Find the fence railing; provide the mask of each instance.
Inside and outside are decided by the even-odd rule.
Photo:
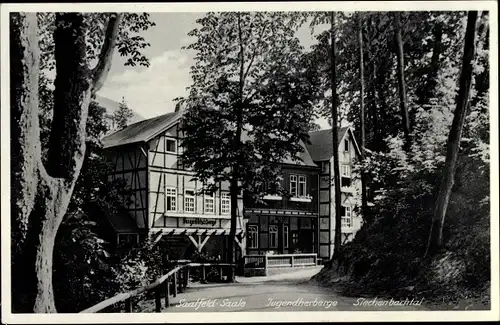
[[[164,308],[170,307],[170,296],[176,297],[178,293],[183,293],[189,283],[190,269],[199,268],[201,272],[200,281],[206,282],[206,269],[214,267],[218,269],[218,273],[221,281],[223,278],[223,270],[234,269],[236,265],[227,263],[190,263],[186,261],[185,264],[177,266],[149,285],[127,292],[118,294],[113,297],[99,303],[80,312],[81,313],[95,313],[100,312],[109,307],[124,302],[124,312],[129,313],[133,313],[134,299],[140,295],[140,294],[150,292],[154,290],[155,312],[161,312],[162,308],[162,297],[164,300]]]
[[[245,268],[264,268],[262,269],[285,267],[292,267],[313,266],[317,265],[318,260],[317,258],[317,254],[290,254],[268,255],[248,255],[244,256],[244,264]]]

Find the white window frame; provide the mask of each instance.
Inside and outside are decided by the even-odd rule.
[[[342,165],[341,168],[341,176],[343,177],[350,178],[351,176],[351,169],[350,165]]]
[[[168,212],[172,212],[177,211],[177,188],[173,187],[166,187],[165,190],[165,211]],[[173,200],[171,206],[173,205],[174,209],[168,209],[168,198],[172,198]]]
[[[253,238],[250,236],[254,235],[254,241],[250,240],[249,239],[249,244],[248,248],[250,248],[254,249],[259,247],[259,226],[257,225],[248,225],[247,232],[248,230],[248,238]]]
[[[345,214],[346,215],[342,216],[342,222],[341,224],[342,228],[351,228],[352,226],[352,207],[349,205],[343,205],[343,206],[345,209]]]
[[[278,225],[276,224],[272,224],[270,225],[269,226],[268,232],[269,238],[269,248],[277,248],[278,246]],[[274,244],[272,240],[274,234]]]
[[[185,189],[184,196],[184,212],[193,213],[197,212],[196,211],[196,195],[195,190],[191,189]],[[193,200],[191,201],[192,205],[192,209],[187,208],[189,207],[190,200]],[[194,194],[188,194],[188,192],[192,192]]]
[[[290,186],[289,184],[290,189],[290,193],[292,196],[293,197],[297,197],[298,191],[298,176],[293,174],[291,174],[289,178],[290,180]],[[292,184],[295,184],[295,192],[292,188]]]
[[[304,175],[299,175],[298,177],[298,181],[297,196],[302,198],[307,196],[307,177]],[[301,193],[300,188],[301,188],[301,184],[303,184],[303,193]]]
[[[215,214],[215,193],[209,194],[205,193],[204,198],[204,213],[209,214]],[[212,210],[213,211],[209,211],[207,208],[207,202],[208,204],[211,200]]]
[[[226,192],[222,192],[221,195],[221,214],[230,214],[231,212],[231,202],[230,193]]]
[[[343,151],[345,152],[349,152],[350,150],[350,146],[349,139],[344,139],[344,143],[343,145],[344,149]],[[346,149],[347,146],[347,151]]]
[[[177,152],[177,139],[165,137],[164,141],[165,151],[167,153],[172,153],[176,154]],[[174,151],[169,151],[168,148],[168,144],[167,146],[168,141],[173,141],[174,143]]]
[[[288,225],[284,225],[283,228],[283,232],[284,248],[289,248],[289,227]]]

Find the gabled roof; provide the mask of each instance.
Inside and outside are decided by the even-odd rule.
[[[300,159],[298,161],[294,161],[294,160],[288,157],[283,160],[282,163],[285,164],[301,166],[317,167],[319,166],[315,164],[308,151],[305,144],[301,141],[300,140],[300,144],[302,148],[302,151],[298,152],[296,156]],[[252,137],[248,135],[248,132],[244,130],[242,133],[242,140],[243,142],[252,140]]]
[[[307,149],[305,144],[301,141],[300,144],[301,145],[303,149],[302,151],[297,153],[297,157],[299,157],[301,161],[293,161],[292,159],[288,158],[283,161],[284,164],[288,164],[295,165],[303,166],[318,167],[314,162],[310,154]]]
[[[117,102],[108,98],[97,95],[96,94],[95,102],[100,106],[105,109],[108,116],[112,116],[114,112],[118,110],[120,104]],[[133,113],[133,115],[130,120],[131,123],[135,123],[144,120],[144,119],[145,118],[138,114],[132,109]]]
[[[183,115],[179,112],[172,112],[132,124],[103,138],[102,142],[104,148],[107,148],[148,141],[160,134],[175,124],[180,116]]]
[[[330,160],[333,155],[333,149],[332,129],[324,129],[321,130],[309,132],[310,140],[310,144],[307,145],[307,148],[311,157],[313,161],[321,161]],[[339,129],[337,136],[339,146],[341,145],[341,141],[345,136],[347,132],[350,132],[357,151],[359,155],[359,150],[351,128],[349,127],[344,127]]]
[[[104,216],[114,230],[118,233],[139,233],[139,228],[133,218],[126,209],[123,208],[118,211],[115,211],[106,206],[100,205],[100,209],[104,215]]]

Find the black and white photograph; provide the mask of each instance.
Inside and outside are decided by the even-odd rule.
[[[331,2],[149,3],[1,4],[1,165],[2,323],[82,323],[179,322],[311,322],[412,320],[499,320],[498,188],[498,15],[495,1]]]

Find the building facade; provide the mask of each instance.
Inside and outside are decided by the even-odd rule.
[[[194,173],[183,166],[180,159],[182,134],[179,123],[182,111],[171,113],[135,123],[104,138],[103,145],[115,171],[109,175],[110,179],[120,178],[125,180],[133,193],[124,218],[130,218],[137,227],[138,231],[132,232],[129,221],[120,229],[120,222],[113,221],[118,241],[136,241],[141,236],[152,236],[160,245],[165,244],[174,259],[188,258],[194,252],[205,252],[211,255],[226,257],[229,237],[231,204],[228,183],[220,183],[218,192],[211,194],[202,193],[203,184],[193,180]],[[331,259],[334,247],[335,217],[335,205],[333,185],[333,158],[331,129],[310,132],[310,143],[302,147],[298,161],[284,160],[282,166],[281,195],[266,195],[257,200],[249,193],[244,193],[238,200],[237,240],[241,253],[249,255],[270,253],[274,254],[315,253],[322,259]],[[346,243],[354,238],[362,223],[361,215],[355,210],[360,204],[361,182],[353,170],[353,163],[361,156],[351,128],[342,128],[338,133],[342,199],[342,242]]]
[[[285,161],[282,166],[281,187],[283,191],[283,195],[264,195],[260,201],[253,201],[250,195],[245,195],[244,204],[244,214],[248,221],[246,226],[247,248],[245,252],[249,255],[270,253],[277,254],[304,253],[318,253],[318,247],[317,235],[318,231],[318,196],[319,168],[312,160],[304,145],[303,150],[299,155],[300,161],[295,163],[291,161]]]
[[[133,124],[104,138],[103,145],[115,170],[109,177],[110,179],[121,178],[125,180],[133,192],[130,204],[127,208],[128,214],[138,226],[143,236],[152,236],[159,245],[164,243],[172,257],[177,259],[186,258],[195,251],[201,252],[204,248],[210,250],[212,254],[225,256],[230,227],[230,217],[231,203],[229,197],[229,184],[219,184],[220,189],[212,194],[202,193],[203,185],[193,179],[194,173],[183,166],[179,158],[182,152],[179,120],[181,116],[181,112],[174,112]],[[239,214],[237,228],[238,243],[244,252],[244,223],[242,211],[242,198],[239,198]]]
[[[312,159],[321,169],[319,180],[319,252],[318,256],[324,259],[329,259],[333,256],[334,246],[335,222],[335,203],[333,179],[333,142],[331,129],[326,129],[313,132],[310,132],[310,143],[307,147]],[[339,155],[339,162],[341,193],[341,205],[342,221],[341,225],[342,237],[342,245],[352,240],[362,224],[362,217],[356,208],[361,206],[361,183],[359,175],[353,172],[353,166],[356,160],[360,158],[360,151],[351,128],[347,127],[339,130],[337,137],[339,145],[338,151]]]

